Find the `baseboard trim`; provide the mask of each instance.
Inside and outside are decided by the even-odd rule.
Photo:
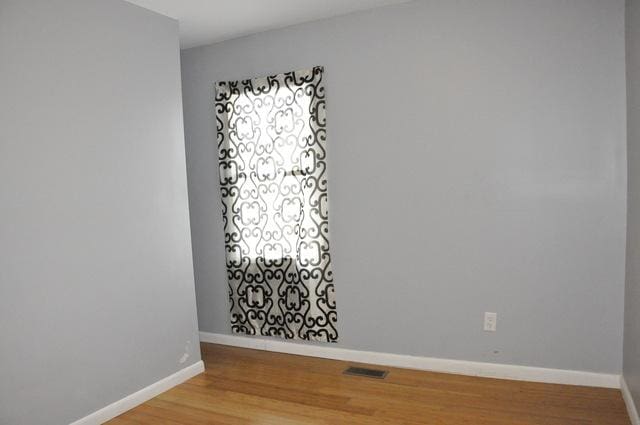
[[[626,405],[627,409],[632,425],[640,425],[640,417],[637,410],[636,405],[634,402],[633,398],[624,378],[625,377],[621,377],[621,389],[622,395]]]
[[[84,417],[72,423],[71,425],[96,425],[101,424],[135,407],[201,373],[204,372],[204,365],[203,361],[199,361],[146,387]]]
[[[482,377],[560,384],[614,388],[620,388],[620,375],[570,370],[555,369],[491,363],[435,358],[357,350],[334,347],[295,343],[271,339],[221,334],[205,332],[200,332],[200,341],[239,347],[330,359],[397,367]]]

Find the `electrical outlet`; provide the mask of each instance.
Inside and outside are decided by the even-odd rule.
[[[485,312],[484,315],[484,331],[496,332],[497,318],[497,313],[493,312]]]

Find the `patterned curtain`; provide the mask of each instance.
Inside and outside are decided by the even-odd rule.
[[[310,69],[285,73],[262,78],[217,83],[215,98],[220,181],[225,233],[226,259],[230,301],[232,331],[236,333],[331,342],[337,341],[335,296],[329,249],[328,222],[325,97],[322,66]]]

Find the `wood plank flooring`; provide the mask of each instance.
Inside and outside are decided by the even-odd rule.
[[[352,363],[238,348],[202,343],[202,350],[206,372],[113,419],[110,425],[141,424],[174,425],[178,424],[279,425],[319,424],[460,425],[631,425],[619,390],[501,380],[383,367],[390,372],[384,380],[343,375],[342,371]]]

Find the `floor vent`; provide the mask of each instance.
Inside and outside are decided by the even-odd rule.
[[[373,378],[384,379],[388,373],[388,371],[382,370],[373,369],[357,367],[348,367],[342,374]]]

